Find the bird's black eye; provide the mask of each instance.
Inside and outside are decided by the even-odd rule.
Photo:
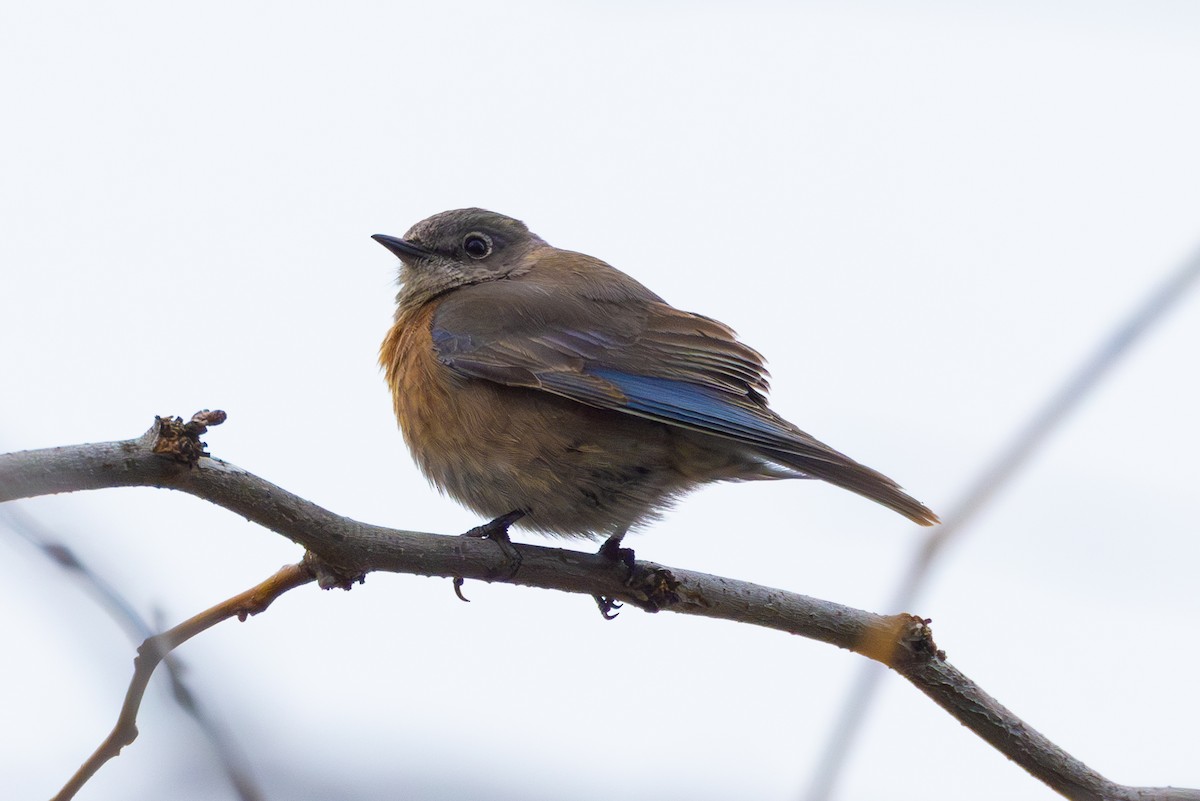
[[[488,256],[492,251],[492,239],[485,234],[477,232],[473,232],[466,235],[463,240],[463,248],[467,255],[474,259],[482,259]]]

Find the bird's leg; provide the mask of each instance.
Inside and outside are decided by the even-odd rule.
[[[527,513],[523,510],[515,510],[498,517],[485,524],[473,528],[463,533],[461,537],[488,539],[494,542],[498,545],[508,561],[509,569],[504,579],[510,579],[517,574],[522,562],[520,554],[513,545],[508,534],[508,528]],[[463,595],[461,589],[464,581],[462,577],[454,577],[453,583],[455,592],[461,601],[469,601]]]
[[[636,558],[634,549],[621,547],[622,540],[628,530],[628,526],[623,526],[618,529],[603,542],[598,551],[599,555],[611,561],[623,563],[632,573]]]
[[[524,510],[514,510],[498,517],[485,524],[475,527],[466,532],[461,536],[473,538],[490,539],[503,542],[512,545],[508,533],[508,528],[527,514]]]
[[[599,555],[610,561],[624,564],[628,572],[626,583],[632,578],[635,562],[635,554],[632,548],[621,548],[621,541],[628,530],[628,526],[620,526],[604,542],[598,550]],[[617,616],[622,604],[616,600],[607,596],[595,595],[593,597],[602,616],[607,620],[612,620]]]

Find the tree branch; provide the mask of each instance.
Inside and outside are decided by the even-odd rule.
[[[158,664],[176,647],[220,622],[235,616],[244,621],[248,615],[255,615],[265,610],[277,597],[290,590],[313,581],[315,577],[307,564],[303,562],[280,569],[274,575],[249,590],[223,602],[158,635],[146,639],[138,649],[134,662],[135,670],[116,724],[110,734],[62,788],[52,801],[69,801],[100,768],[136,739],[138,733],[136,718],[149,681]]]
[[[83,583],[95,597],[100,605],[128,634],[133,641],[145,644],[154,634],[155,628],[141,616],[126,598],[64,543],[55,539],[31,516],[15,505],[0,508],[0,525],[5,526],[32,545],[62,569]],[[185,678],[185,670],[180,661],[169,654],[164,654],[162,662],[170,684],[170,695],[177,705],[191,717],[212,746],[215,758],[225,773],[237,798],[243,801],[261,801],[264,797],[249,769],[246,759],[232,738],[205,709]]]
[[[669,611],[753,624],[826,642],[861,654],[893,668],[962,723],[1050,787],[1073,800],[1200,801],[1200,791],[1168,788],[1134,788],[1113,783],[1078,761],[1020,720],[948,663],[934,643],[926,621],[909,615],[884,616],[760,585],[638,561],[632,571],[597,554],[513,543],[520,560],[518,568],[494,542],[379,527],[342,517],[228,463],[206,456],[198,436],[225,418],[223,412],[201,412],[189,422],[159,418],[149,432],[134,440],[64,447],[0,455],[0,501],[62,492],[125,486],[151,486],[179,490],[218,504],[298,543],[317,558],[310,562],[322,587],[348,586],[374,571],[495,581],[625,600],[649,611]]]

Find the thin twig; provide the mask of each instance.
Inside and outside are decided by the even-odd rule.
[[[322,587],[348,586],[372,570],[511,583],[629,601],[643,609],[677,612],[752,624],[812,638],[860,653],[893,668],[963,723],[1046,784],[1069,798],[1085,800],[1200,801],[1200,791],[1165,788],[1133,788],[1115,784],[1073,758],[1011,713],[943,660],[924,621],[909,615],[884,616],[760,585],[638,561],[631,570],[600,555],[514,543],[521,565],[514,573],[511,558],[491,541],[382,528],[342,517],[232,465],[205,456],[197,438],[211,418],[190,421],[162,419],[140,439],[0,455],[0,501],[59,492],[122,486],[154,486],[180,490],[223,506],[299,543],[316,558],[310,566]]]
[[[153,636],[155,630],[112,584],[108,582],[93,568],[84,563],[72,549],[52,536],[36,519],[14,504],[0,507],[0,523],[35,547],[57,565],[83,583],[98,600],[98,605],[123,628],[135,643]],[[192,718],[213,747],[217,760],[240,801],[258,801],[264,796],[246,765],[246,760],[232,740],[203,708],[185,680],[182,665],[172,654],[163,660],[171,686],[171,696],[180,708]]]
[[[889,607],[893,609],[910,608],[916,601],[933,566],[948,544],[957,540],[985,507],[993,500],[1055,431],[1133,347],[1151,331],[1200,279],[1200,250],[1196,251],[1150,292],[1063,384],[1059,387],[981,471],[956,504],[943,516],[943,524],[927,531],[905,573]],[[875,664],[863,664],[847,695],[805,797],[806,801],[825,801],[830,798],[878,690],[883,673]]]
[[[147,685],[156,667],[172,650],[198,634],[231,617],[237,617],[241,620],[264,611],[273,601],[285,592],[313,581],[316,577],[305,562],[283,568],[262,583],[199,614],[163,633],[146,639],[138,649],[134,663],[135,669],[116,724],[110,734],[56,795],[53,801],[69,801],[106,762],[118,755],[123,748],[133,742],[138,734],[136,719]]]

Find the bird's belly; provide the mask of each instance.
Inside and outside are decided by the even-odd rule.
[[[601,536],[651,519],[675,497],[698,482],[688,479],[675,468],[674,436],[666,426],[621,413],[591,408],[541,391],[499,386],[486,381],[454,378],[435,402],[422,402],[415,397],[397,405],[398,416],[407,443],[420,468],[436,486],[470,508],[490,518],[520,509],[527,513],[520,525],[549,533],[570,536]]]

